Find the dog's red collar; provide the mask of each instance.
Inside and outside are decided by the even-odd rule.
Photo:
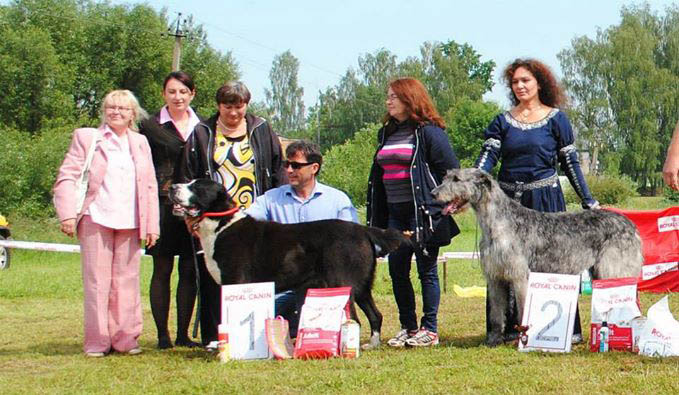
[[[229,216],[233,215],[241,209],[237,206],[233,208],[225,211],[219,212],[206,212],[201,215],[199,221],[205,218],[206,217],[216,217]]]

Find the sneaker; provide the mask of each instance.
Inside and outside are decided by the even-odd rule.
[[[218,350],[219,343],[217,340],[209,342],[205,347],[205,350],[209,352],[217,352]]]
[[[105,353],[101,352],[87,352],[84,354],[88,357],[97,358],[106,356],[105,355]]]
[[[434,346],[439,344],[439,338],[437,333],[429,331],[423,328],[422,328],[413,336],[407,339],[404,343],[408,346],[415,347],[421,347]]]
[[[574,344],[574,345],[583,343],[584,340],[583,339],[582,334],[573,334],[571,343]]]
[[[410,338],[415,335],[418,331],[410,331],[406,329],[401,329],[392,339],[388,340],[387,344],[392,347],[404,347],[406,343],[406,340]]]
[[[137,355],[141,353],[142,353],[142,349],[138,347],[135,347],[135,348],[128,350],[127,353],[129,355]]]

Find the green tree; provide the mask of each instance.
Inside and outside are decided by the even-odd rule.
[[[188,32],[189,39],[182,42],[183,46],[181,68],[192,76],[197,85],[197,93],[192,104],[198,113],[206,117],[217,111],[215,96],[217,90],[226,82],[239,79],[240,75],[236,62],[231,52],[223,53],[211,47],[206,33],[202,25],[196,25],[190,16],[184,29]],[[168,73],[170,64],[168,64]]]
[[[265,89],[266,99],[272,118],[272,126],[280,133],[287,136],[290,132],[302,130],[305,122],[304,115],[303,88],[298,86],[298,76],[299,62],[289,50],[275,57],[273,63],[272,68],[270,72],[271,90]]]
[[[483,94],[491,90],[493,85],[492,78],[492,72],[495,66],[494,61],[481,62],[480,55],[468,44],[458,44],[452,40],[444,44],[438,43],[425,43],[421,48],[421,59],[410,66],[422,70],[421,80],[425,85],[440,111],[444,113],[456,105],[457,101],[466,98],[474,100],[481,100]]]
[[[0,43],[0,82],[5,90],[0,105],[1,141],[3,156],[0,160],[0,205],[6,211],[37,215],[51,212],[51,187],[74,127],[98,125],[101,100],[109,90],[123,88],[134,91],[144,108],[154,111],[162,104],[162,81],[171,68],[172,41],[159,36],[169,27],[165,12],[156,12],[149,5],[116,6],[109,3],[87,0],[17,0],[0,7],[0,29],[3,39]],[[224,81],[238,78],[237,66],[229,53],[223,54],[210,47],[202,27],[190,21],[188,27],[195,39],[184,42],[184,69],[193,75],[198,85],[198,95],[195,103],[201,112],[214,112],[214,92]]]
[[[2,29],[3,40],[0,40],[0,85],[4,87],[3,98],[0,102],[0,123],[34,133],[51,120],[67,119],[71,117],[71,111],[73,107],[73,99],[67,94],[68,82],[63,73],[63,68],[47,33],[31,26],[21,30],[11,29]]]
[[[570,97],[570,107],[568,111],[573,127],[578,133],[577,144],[589,151],[591,156],[590,167],[589,171],[594,175],[600,154],[619,145],[614,131],[616,127],[614,115],[609,103],[608,83],[610,79],[606,71],[606,61],[608,54],[605,42],[608,36],[600,30],[595,41],[586,37],[576,37],[571,42],[571,48],[564,49],[558,55],[564,74],[563,82]]]
[[[641,6],[623,7],[621,11],[622,19],[621,23],[598,33],[595,40],[584,37],[577,38],[559,56],[566,76],[565,82],[573,101],[572,116],[576,127],[591,150],[601,155],[603,165],[616,168],[633,179],[643,189],[653,192],[661,185],[660,172],[665,149],[679,114],[679,69],[677,59],[679,52],[679,8],[673,6],[666,9],[664,16],[653,12],[647,4]]]
[[[44,84],[46,90],[52,90],[68,99],[68,103],[58,100],[45,100],[45,102],[62,106],[66,117],[75,122],[91,123],[98,120],[102,97],[112,89],[129,89],[139,98],[142,106],[153,112],[162,105],[162,80],[171,70],[172,41],[162,37],[160,33],[166,32],[169,24],[165,11],[159,12],[147,5],[126,6],[88,0],[18,0],[3,8],[0,18],[0,25],[5,37],[21,37],[27,46],[29,37],[40,37],[40,41],[18,54],[29,54],[31,58],[14,55],[10,56],[12,48],[2,51],[15,66],[20,63],[21,79]],[[214,110],[214,92],[225,80],[238,78],[237,66],[229,53],[223,54],[210,47],[204,30],[190,18],[188,29],[194,39],[184,41],[183,68],[193,75],[199,87],[196,105],[205,109],[210,102],[210,112]],[[53,119],[53,114],[47,105],[36,101],[32,111],[45,115],[45,119]],[[30,73],[40,68],[39,64],[45,62],[54,82]],[[30,130],[12,119],[0,118],[3,123],[16,125],[22,130]],[[58,67],[51,67],[51,62],[56,62]]]
[[[472,167],[480,152],[484,139],[483,132],[493,119],[501,110],[495,103],[489,102],[476,101],[469,98],[464,98],[456,103],[445,115],[445,119],[447,124],[447,132],[453,148],[460,162],[461,167]]]
[[[639,8],[623,8],[621,25],[613,28],[609,31],[610,67],[609,93],[611,97],[611,106],[615,115],[619,135],[624,143],[620,150],[621,156],[621,171],[639,183],[641,188],[653,191],[662,184],[659,172],[661,167],[666,145],[679,113],[675,107],[671,110],[667,108],[668,96],[679,96],[679,81],[678,76],[662,66],[662,57],[658,56],[663,41],[670,37],[662,37],[661,18],[652,12],[647,5]]]
[[[366,202],[366,195],[369,173],[375,151],[377,147],[377,135],[380,125],[373,123],[365,126],[360,130],[348,141],[334,146],[324,154],[324,163],[319,178],[321,182],[331,185],[344,191],[351,199],[355,206],[364,206]]]
[[[319,96],[319,102],[310,111],[309,124],[311,128],[317,128],[315,119],[319,118],[321,145],[324,149],[335,144],[345,141],[366,124],[380,121],[385,113],[385,93],[388,82],[394,78],[407,76],[419,79],[426,86],[440,113],[444,114],[455,106],[457,102],[466,98],[479,101],[484,93],[493,88],[492,74],[495,64],[491,61],[482,62],[479,55],[471,46],[450,41],[446,43],[426,42],[420,47],[420,57],[410,57],[399,63],[395,55],[385,49],[361,56],[358,61],[359,66],[358,70],[349,69],[336,86],[328,89]]]

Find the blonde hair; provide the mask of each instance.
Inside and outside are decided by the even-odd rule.
[[[128,90],[113,90],[104,97],[101,107],[101,115],[102,125],[106,124],[106,107],[114,102],[120,102],[125,103],[131,107],[133,114],[128,126],[131,131],[138,132],[138,123],[143,119],[147,118],[148,116],[147,112],[140,106],[139,102],[132,92]]]

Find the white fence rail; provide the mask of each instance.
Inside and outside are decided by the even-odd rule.
[[[0,247],[36,250],[45,251],[62,252],[79,253],[80,249],[79,245],[73,244],[62,244],[50,243],[36,242],[26,241],[4,240],[0,240]]]
[[[26,249],[44,251],[58,252],[79,253],[80,249],[79,245],[73,244],[65,244],[49,243],[25,241],[5,240],[0,240],[0,247],[20,249]],[[443,264],[443,289],[444,293],[447,292],[447,261],[450,259],[478,259],[479,257],[478,253],[474,252],[446,252],[438,256],[437,260]],[[385,258],[380,258],[377,262],[386,262]]]

